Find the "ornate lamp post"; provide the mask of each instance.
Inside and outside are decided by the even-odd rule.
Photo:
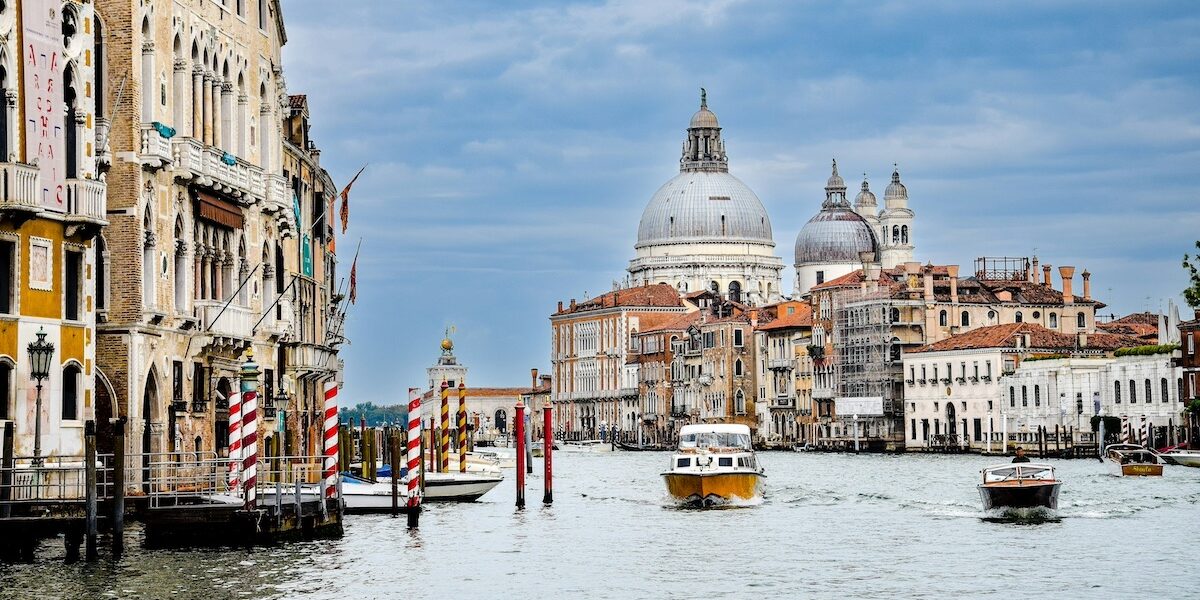
[[[44,463],[41,454],[42,381],[49,376],[50,366],[54,350],[54,344],[45,341],[46,335],[43,328],[39,328],[36,341],[28,345],[31,367],[31,375],[36,382],[35,432],[33,466],[40,466]]]

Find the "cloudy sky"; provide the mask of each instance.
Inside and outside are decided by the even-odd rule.
[[[1093,292],[1118,313],[1157,308],[1186,285],[1179,260],[1200,235],[1200,4],[1184,2],[1007,2],[1004,9],[972,2],[847,2],[628,0],[604,2],[365,1],[339,3],[338,11],[320,0],[290,0],[283,5],[289,40],[284,73],[291,93],[308,93],[323,163],[341,184],[364,162],[371,165],[353,189],[351,231],[339,246],[348,264],[355,240],[362,238],[358,303],[351,314],[345,391],[348,401],[398,402],[408,386],[421,385],[445,327],[453,323],[459,358],[471,368],[468,385],[523,385],[530,367],[549,368],[549,316],[557,302],[609,290],[632,256],[640,212],[658,186],[677,173],[680,142],[703,85],[724,129],[732,171],[757,192],[770,213],[779,255],[790,265],[795,234],[819,207],[832,156],[853,188],[865,171],[878,194],[898,162],[915,211],[916,259],[968,266],[980,255],[1038,256],[1054,265],[1075,265],[1093,271]]]

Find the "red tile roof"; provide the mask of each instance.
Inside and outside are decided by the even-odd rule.
[[[614,307],[680,307],[684,305],[677,290],[669,284],[655,284],[617,290],[577,303],[574,307],[564,306],[563,310],[556,312],[557,315],[568,314]]]
[[[700,321],[702,311],[697,310],[679,315],[659,325],[642,330],[642,333],[646,333],[662,331],[681,331],[685,330],[693,324]]]
[[[811,327],[813,323],[811,305],[801,304],[793,314],[789,315],[785,313],[767,322],[759,324],[756,329],[762,331],[773,331],[807,327]]]
[[[1072,351],[1077,349],[1077,336],[1059,333],[1036,324],[1028,323],[1014,323],[979,328],[913,350],[910,352],[929,352],[1013,347],[1015,343],[1015,336],[1019,334],[1029,334],[1029,342],[1027,348],[1031,350]],[[1141,345],[1142,341],[1134,337],[1105,333],[1087,334],[1086,349],[1107,351],[1119,348]]]

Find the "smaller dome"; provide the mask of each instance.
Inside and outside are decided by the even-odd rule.
[[[885,190],[885,199],[890,199],[907,198],[907,191],[905,186],[901,183],[898,169],[894,169],[892,176],[891,181]]]
[[[702,106],[691,118],[689,128],[719,128],[717,116],[710,110],[706,106]]]
[[[864,179],[861,185],[861,189],[855,199],[856,206],[875,206],[877,202],[876,196],[869,189],[868,183],[864,175]]]
[[[836,159],[834,159],[832,165],[832,173],[829,179],[827,180],[826,189],[845,189],[845,183],[838,173]]]
[[[816,264],[860,263],[860,252],[878,252],[878,247],[875,236],[869,224],[858,214],[847,207],[825,207],[803,227],[797,237],[795,248],[795,266]]]

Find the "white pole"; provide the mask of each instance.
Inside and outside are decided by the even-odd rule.
[[[1002,434],[1001,455],[1007,455],[1007,450],[1008,434],[1007,415],[1002,413],[1003,424],[1002,425]]]
[[[859,452],[859,428],[858,415],[854,414],[852,417],[852,421],[854,429],[854,444],[855,452]]]

